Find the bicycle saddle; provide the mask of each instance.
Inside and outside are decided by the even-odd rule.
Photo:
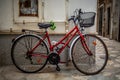
[[[49,23],[38,23],[39,28],[42,29],[40,28],[48,29],[46,28],[53,26]]]

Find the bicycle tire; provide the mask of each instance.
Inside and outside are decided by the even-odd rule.
[[[23,72],[28,73],[34,73],[39,71],[43,69],[47,63],[47,57],[45,60],[42,58],[40,56],[34,57],[33,56],[31,57],[32,61],[32,65],[29,57],[28,59],[27,56],[26,56],[28,48],[29,48],[29,49],[33,47],[37,42],[38,41],[42,39],[41,37],[33,34],[25,34],[23,35],[22,35],[15,39],[15,41],[13,43],[11,50],[11,56],[13,64],[18,68],[16,69],[18,69]],[[44,52],[45,50],[45,55],[47,56],[49,52],[49,50],[45,42],[43,40],[40,45],[39,45],[35,51],[36,51],[37,54],[37,51]],[[28,44],[27,40],[31,39],[31,43],[30,44],[30,40]],[[40,62],[38,64],[38,59],[39,61],[41,60],[41,64]],[[45,61],[43,62],[42,62],[43,60]],[[42,50],[39,49],[41,48]],[[20,44],[22,45],[19,45]],[[34,53],[35,55],[35,52]]]
[[[92,56],[89,56],[84,49],[81,43],[80,38],[79,36],[76,40],[75,40],[73,44],[71,53],[72,61],[74,65],[75,68],[82,73],[88,75],[93,75],[97,74],[102,71],[105,67],[107,63],[108,59],[108,52],[107,47],[103,41],[98,37],[95,35],[89,34],[88,34],[84,35],[84,36],[87,41],[88,38],[88,42],[87,44],[89,48],[93,54]],[[98,66],[100,68],[95,68]],[[92,42],[95,41],[95,43]],[[93,61],[91,60],[92,58],[93,60]],[[105,54],[102,54],[103,53]],[[96,69],[98,70],[95,70]],[[94,70],[96,71],[93,71]]]

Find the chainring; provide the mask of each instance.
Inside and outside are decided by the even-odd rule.
[[[53,65],[57,65],[60,61],[60,56],[56,53],[51,53],[48,57],[48,59],[49,63]]]

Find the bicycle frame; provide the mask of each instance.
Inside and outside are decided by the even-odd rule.
[[[58,46],[59,44],[63,44],[65,45],[61,47],[57,53],[60,55],[60,54],[64,49],[67,45],[69,48],[69,44],[68,46],[69,42],[73,39],[73,37],[77,34],[80,36],[83,47],[88,54],[89,55],[91,55],[91,53],[86,43],[85,42],[84,36],[83,35],[80,31],[78,27],[79,26],[75,26],[72,30],[65,35],[61,40],[54,45],[52,45],[50,40],[48,32],[46,30],[44,37],[43,35],[43,39],[39,41],[37,45],[33,47],[31,51],[29,52],[33,52],[41,43],[41,41],[43,41],[47,39],[49,45],[49,49],[51,53],[54,49],[54,47]],[[66,38],[67,40],[65,43],[63,42]],[[48,56],[41,55],[41,56],[46,57]],[[70,37],[69,38],[69,36],[70,36]]]

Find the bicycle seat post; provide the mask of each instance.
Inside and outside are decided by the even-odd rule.
[[[45,34],[47,32],[47,28],[45,28]]]

